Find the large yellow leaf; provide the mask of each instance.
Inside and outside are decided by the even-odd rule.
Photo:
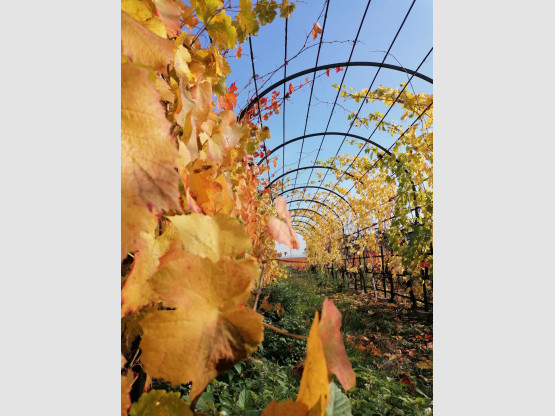
[[[299,392],[296,400],[294,404],[289,401],[277,403],[272,400],[261,416],[279,416],[283,415],[306,416],[323,416],[330,397],[330,391],[327,366],[322,344],[319,334],[319,325],[318,314],[316,311],[307,343],[307,353]]]
[[[315,312],[315,317],[311,329],[307,343],[307,354],[299,391],[296,402],[305,404],[311,411],[314,407],[322,409],[320,415],[323,415],[325,407],[327,406],[330,392],[328,374],[324,352],[321,340],[319,334],[319,325],[318,312]]]
[[[163,302],[163,306],[172,310],[161,310],[148,314],[141,323],[143,336],[140,347],[142,351],[141,360],[147,373],[153,377],[161,378],[175,385],[193,382],[190,398],[195,399],[212,379],[224,372],[237,362],[254,352],[263,338],[262,316],[243,305],[248,298],[258,273],[256,264],[249,260],[235,260],[224,256],[217,262],[188,253],[178,247],[166,254],[161,260],[159,271],[150,279],[151,288]]]
[[[121,18],[122,54],[128,57],[132,62],[140,64],[165,73],[167,72],[167,66],[173,62],[174,54],[176,46],[171,40],[162,38],[145,27],[122,10]]]
[[[169,134],[170,124],[160,103],[160,96],[153,83],[149,78],[149,70],[128,63],[122,65],[121,117],[122,129],[122,145],[121,154],[122,160],[121,175],[122,194],[128,197],[132,197],[135,203],[140,206],[153,206],[157,209],[169,210],[173,209],[180,210],[179,199],[179,174],[174,170],[178,153],[174,140]]]
[[[193,213],[190,215],[184,215],[174,216],[169,218],[171,222],[177,230],[177,237],[178,241],[185,251],[203,257],[208,258],[214,262],[219,261],[222,256],[233,256],[242,253],[251,246],[250,238],[244,230],[244,226],[236,219],[227,215],[217,214],[213,217]]]

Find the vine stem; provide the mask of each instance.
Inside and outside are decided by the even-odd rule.
[[[263,321],[263,326],[268,328],[282,335],[292,338],[302,340],[307,340],[308,338],[307,336],[292,334],[284,331],[278,328],[264,322]]]
[[[260,295],[261,294],[263,281],[265,268],[266,266],[266,261],[263,261],[262,264],[262,268],[260,277],[259,282],[258,288],[256,293],[255,302],[254,300],[253,310],[256,311]]]

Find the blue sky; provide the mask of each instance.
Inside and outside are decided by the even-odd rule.
[[[347,61],[358,29],[367,4],[367,0],[331,0],[324,29],[324,13],[325,1],[308,0],[303,3],[298,3],[288,23],[287,54],[289,58],[299,52],[308,36],[309,49],[287,64],[287,75],[315,66],[320,35],[314,40],[309,36],[314,22],[318,21],[324,32],[318,65]],[[413,0],[371,0],[351,61],[366,61],[381,62]],[[432,19],[432,0],[417,0],[412,9],[385,62],[415,70],[433,46]],[[358,91],[369,86],[377,71],[375,67],[350,67],[340,72],[330,71],[329,78],[323,71],[317,72],[306,130],[306,134],[322,132],[326,129],[337,91],[331,85],[341,81],[343,74],[347,70],[344,84]],[[268,149],[273,149],[284,141],[304,135],[312,78],[312,73],[290,81],[296,88],[303,83],[302,89],[295,90],[285,104],[285,111],[271,117],[263,123],[270,128],[273,137],[265,142]],[[284,60],[285,19],[278,16],[272,24],[261,26],[258,35],[252,39],[255,70],[258,76],[264,76],[282,65]],[[323,136],[317,136],[298,141],[285,147],[285,159],[281,149],[272,156],[278,156],[277,168],[271,167],[270,173],[276,177],[283,173],[283,160],[286,170],[313,165]],[[233,72],[228,76],[227,84],[235,83],[239,90],[237,112],[246,105],[254,93],[254,85],[246,86],[253,77],[248,41],[242,44],[242,59],[236,59],[232,50],[227,58]],[[346,112],[356,112],[361,104],[345,102],[340,96],[327,131],[346,132],[349,128]],[[372,88],[382,85],[396,89],[408,79],[407,74],[383,68],[378,74]],[[342,136],[326,136],[317,160],[324,160],[335,155],[343,138]],[[310,169],[289,175],[300,186],[317,179]],[[283,68],[271,77],[267,76],[257,80],[259,92],[283,77]],[[414,77],[411,82],[415,92],[433,93],[432,84]],[[396,139],[385,132],[376,132],[371,139],[387,148]],[[363,105],[361,116],[375,111],[386,112],[388,108],[377,102]],[[418,72],[433,78],[433,51]],[[373,130],[365,127],[352,127],[350,132],[368,138]],[[345,141],[339,153],[359,153],[359,148]],[[290,250],[278,244],[278,250],[295,256],[300,255],[304,249],[304,240],[299,250]],[[395,109],[390,112],[387,119],[400,123],[401,112]],[[308,203],[292,203],[288,207],[308,207]],[[284,96],[283,85],[277,88],[280,99]],[[285,112],[285,132],[282,126]],[[330,180],[332,175],[328,174],[325,181]],[[304,82],[307,76],[310,83]]]

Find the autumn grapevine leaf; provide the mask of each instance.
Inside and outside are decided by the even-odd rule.
[[[132,271],[123,276],[121,317],[136,320],[135,330],[140,327],[140,356],[134,355],[149,378],[161,378],[175,385],[193,382],[190,397],[193,402],[213,378],[256,350],[263,338],[262,316],[245,306],[259,272],[259,260],[275,256],[273,233],[292,247],[298,247],[298,238],[292,228],[284,200],[276,203],[277,218],[269,215],[260,216],[259,212],[271,208],[270,194],[256,192],[263,169],[251,163],[255,148],[271,135],[268,129],[237,122],[233,111],[237,101],[235,84],[226,87],[225,79],[231,69],[220,52],[243,41],[261,25],[271,22],[280,8],[280,17],[288,17],[295,6],[284,0],[282,4],[261,0],[254,8],[251,0],[240,0],[240,12],[235,20],[225,13],[221,0],[191,0],[191,8],[178,0],[124,0],[122,4],[121,24],[122,76],[122,228],[121,257],[133,256]],[[327,358],[328,343],[314,328],[309,343],[308,371],[297,400],[300,406],[323,411],[327,401],[330,372],[342,373]],[[122,414],[191,414],[190,407],[174,394],[153,390],[144,394],[132,404],[128,395],[136,375],[128,368],[121,379]],[[200,19],[214,43],[203,49],[197,37],[181,28],[193,29]],[[265,106],[270,113],[279,114],[278,91]],[[320,320],[316,317],[313,328],[327,325],[325,309]],[[267,273],[277,276],[281,271],[269,263]],[[131,334],[121,332],[129,349],[132,344]],[[217,96],[216,104],[219,112],[214,111],[213,93]],[[242,49],[239,44],[235,57],[240,58]],[[263,148],[260,154],[270,154]]]

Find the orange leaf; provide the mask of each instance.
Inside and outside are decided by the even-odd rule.
[[[322,312],[322,318],[320,323],[319,332],[323,347],[327,364],[328,372],[330,375],[334,372],[345,391],[356,385],[356,377],[346,353],[340,330],[342,314],[335,306],[334,303],[326,298],[323,305]]]
[[[178,244],[160,260],[160,268],[150,281],[151,287],[166,309],[149,313],[142,320],[143,335],[140,346],[142,351],[141,360],[146,372],[156,378],[161,378],[175,385],[192,382],[191,401],[198,397],[212,379],[255,351],[263,338],[262,316],[243,305],[249,297],[258,272],[255,262],[247,259],[236,260],[224,255],[217,262],[191,254],[183,250],[183,244]]]
[[[173,38],[179,35],[181,31],[181,16],[184,11],[184,6],[183,2],[176,0],[154,0],[154,3],[157,9],[157,15],[159,15],[164,23],[168,36]]]
[[[283,415],[292,416],[306,416],[308,412],[308,408],[304,404],[300,403],[295,403],[290,399],[284,402],[275,402],[273,399],[268,405],[262,412],[261,416],[285,416]]]
[[[292,93],[294,91],[294,87],[292,83],[290,83],[289,88],[289,93]]]
[[[260,309],[261,309],[267,312],[271,310],[272,308],[272,303],[271,305],[268,301],[267,303],[268,296],[266,296],[262,301],[260,305]]]
[[[174,59],[175,45],[171,40],[162,38],[146,28],[122,10],[121,15],[121,32],[122,54],[126,56],[133,62],[149,67],[166,74],[168,64],[172,64]]]
[[[306,84],[307,83],[309,82],[309,78],[307,76],[305,79]]]
[[[299,249],[299,241],[297,235],[293,229],[292,230],[291,216],[286,207],[286,200],[280,196],[275,201],[276,210],[279,218],[274,217],[270,217],[268,224],[268,230],[271,236],[279,243],[284,244],[293,249]]]
[[[220,110],[233,110],[237,102],[237,94],[234,92],[238,89],[236,86],[234,81],[227,90],[227,91],[224,95],[217,98],[217,108]]]
[[[241,51],[242,53],[242,48],[240,44],[236,51],[236,58],[239,59],[242,57]]]
[[[316,39],[317,35],[323,32],[319,24],[317,22],[313,24],[312,35],[313,40]]]
[[[135,251],[137,239],[142,231],[147,232],[156,220],[155,213],[161,209],[181,211],[179,200],[179,174],[172,168],[160,168],[176,166],[178,154],[169,132],[171,125],[166,118],[160,100],[160,96],[149,76],[149,70],[130,63],[122,64],[121,107],[121,191],[122,199],[121,206],[122,222],[121,238],[122,258],[126,256],[128,251]]]

